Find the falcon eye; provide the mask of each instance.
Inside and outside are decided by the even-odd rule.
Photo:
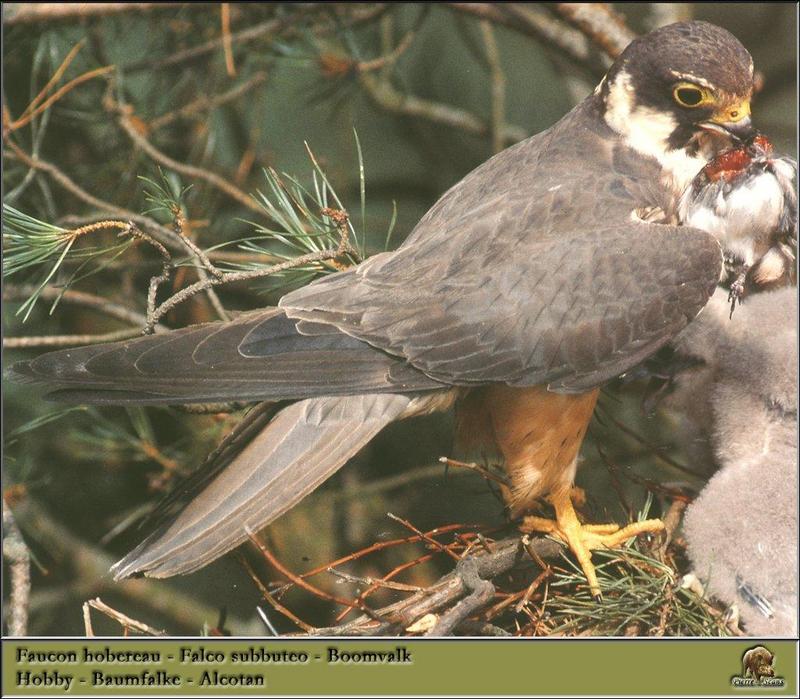
[[[699,87],[689,84],[684,83],[676,86],[673,91],[673,96],[676,102],[684,107],[693,108],[712,102],[713,100],[709,92]]]

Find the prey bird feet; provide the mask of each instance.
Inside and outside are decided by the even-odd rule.
[[[737,304],[741,305],[742,299],[744,297],[745,293],[747,279],[748,267],[745,266],[735,280],[731,283],[729,291],[728,300],[731,304],[729,318],[732,318],[733,313]]]
[[[629,539],[645,533],[656,533],[665,530],[662,520],[652,519],[633,523],[623,527],[613,523],[605,524],[582,524],[578,519],[569,494],[554,495],[549,498],[556,512],[556,520],[535,516],[525,517],[519,529],[526,533],[545,533],[560,539],[572,550],[587,579],[592,597],[597,601],[602,601],[602,596],[594,565],[591,560],[591,551],[600,548],[618,548]]]

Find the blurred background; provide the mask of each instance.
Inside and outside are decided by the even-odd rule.
[[[263,230],[281,230],[256,193],[275,199],[265,167],[310,189],[321,170],[349,213],[366,255],[397,246],[441,193],[498,150],[550,126],[591,91],[626,38],[679,18],[701,18],[728,28],[754,55],[760,88],[753,105],[755,122],[783,152],[796,153],[796,7],[785,3],[626,3],[612,6],[610,31],[594,38],[568,8],[554,4],[420,3],[168,3],[101,11],[5,2],[3,9],[3,202],[26,215],[27,238],[3,242],[8,276],[9,243],[17,256],[3,289],[4,364],[78,341],[73,337],[128,332],[144,312],[149,278],[160,271],[160,254],[145,243],[115,251],[118,230],[104,229],[82,237],[59,266],[58,232],[106,219],[137,221],[156,238],[172,225],[170,215],[147,198],[147,179],[175,192],[190,186],[181,199],[186,233],[224,269],[257,268],[298,251]],[[4,524],[18,528],[32,558],[27,633],[41,635],[84,635],[83,601],[99,596],[115,609],[171,634],[224,633],[266,635],[256,605],[268,609],[242,558],[262,584],[275,591],[285,579],[251,545],[186,578],[113,584],[106,568],[141,539],[140,521],[181,476],[191,472],[243,413],[191,415],[170,409],[66,408],[42,400],[40,391],[5,383]],[[489,482],[472,472],[438,463],[452,452],[452,414],[394,424],[324,486],[261,535],[277,559],[299,574],[374,544],[409,536],[409,528],[386,516],[389,511],[423,531],[449,525],[499,527],[506,523],[501,501]],[[701,450],[682,448],[675,433],[681,415],[642,411],[643,386],[634,381],[608,388],[586,444],[578,482],[588,492],[587,516],[623,521],[644,508],[663,515],[679,495],[690,500],[716,468]],[[218,288],[218,300],[201,293],[161,319],[169,328],[215,319],[221,309],[245,310],[276,302],[286,290],[328,270],[322,266]],[[342,567],[360,578],[378,577],[427,553],[424,544],[389,545]],[[334,624],[341,606],[294,588],[281,601],[314,627]],[[449,556],[433,555],[396,577],[404,583],[425,587],[453,567]],[[324,574],[313,583],[341,597],[353,597],[359,585]],[[162,290],[161,298],[198,278],[195,267],[183,264]],[[121,624],[94,612],[95,634],[122,634]],[[269,609],[271,623],[281,632],[296,630],[294,623]],[[371,604],[389,603],[396,590],[377,592]],[[4,565],[4,592],[14,588]],[[88,260],[80,251],[103,253]]]

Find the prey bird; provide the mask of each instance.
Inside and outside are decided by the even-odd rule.
[[[730,288],[731,316],[736,305],[746,294],[796,284],[796,264],[798,205],[795,187],[797,164],[792,158],[775,156],[772,142],[761,133],[720,153],[703,168],[683,194],[679,204],[679,217],[682,223],[700,228],[715,235],[723,246],[725,264],[724,283]]]
[[[460,422],[502,455],[510,478],[505,494],[512,515],[524,515],[544,496],[554,506],[555,520],[527,516],[521,527],[559,537],[574,551],[594,596],[601,596],[590,552],[663,527],[657,519],[626,526],[581,524],[570,499],[578,455],[601,385],[633,368],[676,336],[702,310],[720,279],[723,255],[715,235],[676,221],[681,194],[712,157],[749,135],[754,66],[747,50],[726,30],[705,22],[682,22],[660,28],[630,43],[592,94],[549,129],[511,147],[479,166],[440,198],[396,251],[383,253],[285,295],[278,306],[250,312],[228,322],[209,323],[117,343],[52,352],[12,367],[15,378],[48,385],[53,399],[92,404],[192,404],[217,401],[260,401],[271,406],[254,412],[205,468],[184,487],[156,530],[113,568],[116,578],[142,573],[158,578],[193,571],[231,550],[313,491],[391,421],[456,406]],[[647,211],[663,211],[665,222],[649,222]]]

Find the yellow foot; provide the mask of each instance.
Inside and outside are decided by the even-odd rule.
[[[525,517],[520,529],[525,532],[542,532],[558,537],[568,545],[575,555],[587,579],[592,596],[599,601],[602,597],[594,566],[591,561],[591,550],[599,548],[613,548],[618,547],[627,540],[640,534],[663,531],[665,525],[660,520],[654,519],[633,523],[621,528],[615,524],[581,524],[576,515],[569,493],[553,494],[548,498],[555,509],[556,520],[533,516]]]

